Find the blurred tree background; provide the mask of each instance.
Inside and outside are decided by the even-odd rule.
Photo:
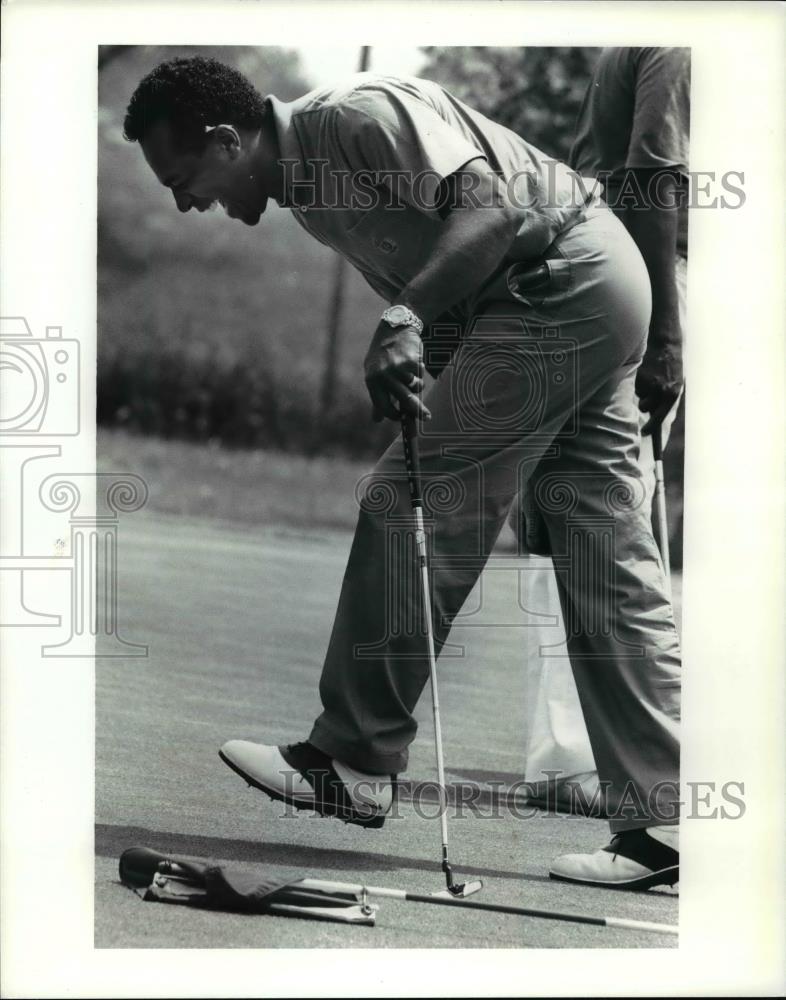
[[[259,226],[248,229],[219,212],[179,214],[169,193],[155,183],[137,146],[122,139],[122,125],[127,103],[140,79],[160,62],[177,56],[210,55],[246,73],[260,91],[288,101],[312,89],[297,51],[274,47],[104,46],[99,51],[98,268],[98,422],[103,426],[124,428],[132,432],[235,448],[262,448],[306,454],[338,452],[363,459],[378,454],[396,428],[372,424],[361,372],[362,359],[383,304],[353,269],[347,269],[340,326],[339,389],[329,414],[320,413],[319,398],[335,279],[333,252],[305,235],[289,212],[271,204]],[[427,47],[419,74],[442,84],[468,104],[515,130],[548,155],[567,158],[578,112],[599,48]],[[682,423],[668,452],[675,529],[680,523],[682,473]]]
[[[461,100],[521,135],[548,155],[564,160],[568,158],[578,113],[594,64],[601,50],[587,47],[425,47],[427,61],[422,75],[442,84]]]

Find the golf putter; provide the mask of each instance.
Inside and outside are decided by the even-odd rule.
[[[434,733],[440,802],[440,817],[442,852],[442,870],[445,875],[447,889],[431,895],[464,898],[477,892],[482,888],[482,881],[474,880],[463,883],[455,883],[448,853],[447,813],[448,799],[444,768],[443,751],[430,590],[428,573],[426,539],[424,527],[420,468],[415,417],[402,413],[401,418],[403,446],[411,505],[416,525],[415,535],[421,576],[421,592],[426,629],[434,727]]]
[[[652,440],[655,475],[655,499],[658,528],[658,537],[662,560],[669,589],[671,585],[670,570],[669,537],[666,504],[663,458],[662,432],[661,425],[656,425],[652,432]]]

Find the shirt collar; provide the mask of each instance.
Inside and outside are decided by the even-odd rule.
[[[292,102],[284,102],[272,95],[266,96],[265,101],[272,114],[282,160],[296,161],[299,165],[303,163],[303,155],[293,122],[293,116],[305,107],[310,96],[308,94]],[[282,204],[288,199],[285,191],[284,200],[277,203]]]

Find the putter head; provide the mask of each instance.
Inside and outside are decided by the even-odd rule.
[[[450,887],[430,894],[432,897],[449,899],[454,898],[465,898],[478,892],[483,888],[482,880],[472,880],[464,883],[451,885]]]

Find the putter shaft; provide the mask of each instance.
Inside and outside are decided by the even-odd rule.
[[[444,766],[443,745],[436,666],[436,659],[433,635],[433,624],[426,550],[426,542],[422,506],[413,506],[416,522],[416,539],[421,575],[421,588],[423,608],[426,626],[430,681],[432,696],[432,712],[435,736],[435,746],[440,802],[440,820],[442,843],[442,868],[448,879],[448,884],[452,886],[452,873],[448,859],[447,807],[448,803]]]
[[[414,418],[402,413],[401,419],[403,444],[411,504],[415,520],[415,535],[421,579],[421,594],[426,631],[436,757],[440,803],[440,823],[442,847],[442,870],[445,875],[448,889],[453,891],[455,887],[452,870],[448,858],[448,843],[447,814],[448,800],[444,764],[433,624],[427,557],[427,547],[424,521],[419,456],[416,439],[416,427]]]

